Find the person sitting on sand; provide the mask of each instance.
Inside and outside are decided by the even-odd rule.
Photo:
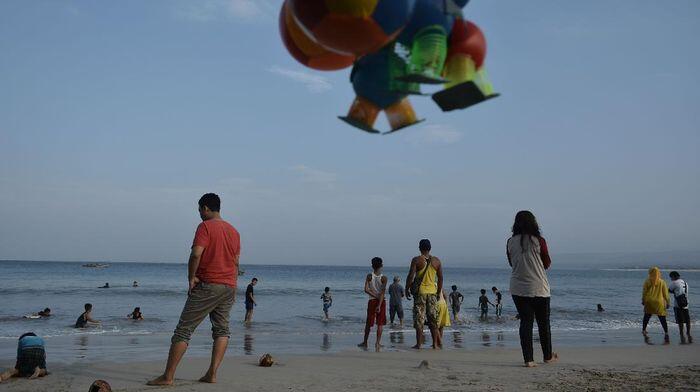
[[[47,307],[43,311],[39,311],[37,314],[41,317],[50,317],[51,315],[51,309]]]
[[[100,288],[110,288],[109,284],[107,281],[104,286],[97,287]]]
[[[502,314],[502,295],[495,285],[492,289],[493,294],[496,296],[496,305],[495,303],[496,317],[500,318]]]
[[[254,287],[257,283],[258,279],[254,277],[251,282],[247,287],[245,295],[245,307],[246,311],[244,321],[247,324],[252,322],[252,319],[254,308],[257,305],[254,294]]]
[[[86,303],[84,306],[85,311],[78,317],[75,324],[75,328],[83,328],[87,327],[89,323],[99,324],[101,322],[91,318],[92,304]]]
[[[141,312],[140,307],[135,307],[132,313],[131,313],[126,316],[129,320],[130,319],[137,321],[145,319],[144,318],[142,313]]]
[[[364,292],[368,294],[369,298],[367,306],[367,314],[364,335],[364,339],[362,343],[358,344],[359,347],[367,348],[368,344],[368,340],[371,328],[376,324],[377,328],[377,336],[375,346],[376,352],[380,351],[381,345],[381,339],[383,327],[386,323],[386,311],[385,294],[388,278],[381,273],[383,265],[383,260],[378,257],[374,257],[371,261],[373,271],[366,276],[364,288]]]
[[[27,377],[31,379],[46,376],[48,373],[46,369],[46,357],[43,339],[32,332],[21,335],[18,341],[17,356],[16,363],[14,369],[5,372],[0,375],[0,382],[7,380],[14,377]]]
[[[605,310],[602,306],[602,304],[597,304],[597,311],[600,312],[604,312]]]
[[[646,339],[648,339],[647,328],[648,323],[652,315],[657,315],[664,332],[664,344],[669,344],[670,342],[666,317],[667,313],[666,310],[670,305],[670,300],[669,291],[665,281],[661,277],[661,273],[659,267],[651,267],[648,273],[648,277],[643,284],[642,299],[642,304],[644,308],[643,327],[642,333]]]
[[[545,239],[541,236],[539,226],[534,215],[529,211],[521,211],[516,214],[512,229],[512,235],[507,241],[507,258],[512,270],[510,281],[510,289],[520,320],[519,333],[521,346],[526,367],[532,367],[536,366],[533,355],[532,339],[533,321],[537,320],[539,336],[545,364],[558,360],[558,356],[552,349],[550,322],[550,289],[546,271],[552,265]]]
[[[404,289],[400,282],[400,277],[396,275],[393,279],[393,283],[388,288],[390,299],[389,310],[390,320],[391,326],[394,326],[395,317],[398,316],[399,322],[400,327],[403,327],[404,312],[403,308],[402,301],[405,295]]]
[[[674,310],[675,318],[679,328],[681,344],[686,344],[683,327],[685,326],[687,334],[687,343],[692,343],[693,341],[690,331],[691,323],[689,314],[688,293],[688,285],[684,280],[680,278],[680,274],[676,271],[671,271],[670,276],[672,281],[669,286],[669,290],[674,296]]]
[[[444,290],[440,292],[440,296],[437,304],[438,312],[438,319],[437,323],[438,327],[438,332],[440,336],[440,348],[442,348],[442,340],[444,327],[451,326],[450,317],[446,297]]]
[[[188,284],[187,299],[172,337],[165,371],[160,376],[147,382],[147,385],[169,386],[173,384],[177,367],[186,352],[192,335],[201,322],[208,316],[211,324],[213,342],[210,365],[206,373],[198,381],[208,383],[216,383],[218,370],[224,358],[230,338],[230,312],[235,300],[240,254],[240,235],[234,227],[223,219],[220,214],[221,201],[218,195],[208,192],[198,200],[198,211],[202,222],[198,225],[191,248],[188,264]]]
[[[459,318],[459,314],[462,304],[464,300],[464,296],[457,290],[459,288],[455,285],[451,286],[452,291],[449,295],[449,300],[451,307],[453,318],[456,324],[460,322]]]
[[[333,302],[329,287],[325,287],[324,292],[321,296],[320,298],[322,299],[323,303],[324,320],[327,321],[330,319],[329,314],[329,309],[332,305],[332,301]]]
[[[438,349],[441,345],[437,322],[438,313],[437,309],[438,293],[442,291],[443,283],[442,265],[440,259],[430,254],[431,248],[431,242],[427,239],[422,239],[419,243],[419,250],[421,254],[412,259],[408,275],[406,281],[406,287],[410,288],[406,291],[406,298],[410,300],[412,295],[414,297],[413,310],[413,317],[417,343],[413,348],[420,349],[425,340],[423,332],[424,325],[427,321],[432,337],[432,345],[433,349]]]
[[[485,289],[481,289],[480,291],[481,295],[479,298],[479,305],[481,312],[480,316],[480,320],[484,321],[488,319],[488,305],[495,306],[494,304],[490,302],[490,301],[486,295],[486,291]]]

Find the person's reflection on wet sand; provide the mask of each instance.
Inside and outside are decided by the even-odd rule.
[[[249,334],[245,334],[244,337],[244,351],[245,355],[252,355],[254,350],[253,349],[253,344],[254,340],[253,335]]]
[[[86,353],[85,353],[88,349],[88,335],[81,335],[76,338],[75,343],[77,351],[78,351],[77,358],[84,358],[86,357]]]
[[[453,334],[453,340],[455,349],[456,348],[463,348],[463,344],[462,346],[463,340],[462,333],[458,331],[453,331],[452,336]]]
[[[323,351],[328,351],[331,347],[331,340],[329,334],[325,333],[323,335],[323,339],[321,347],[322,352]]]
[[[404,344],[404,333],[402,332],[392,332],[388,335],[390,335],[390,342],[395,345]]]
[[[489,333],[487,332],[483,332],[482,335],[483,346],[490,347],[491,345],[491,337]]]

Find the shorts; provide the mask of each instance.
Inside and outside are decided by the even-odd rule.
[[[488,309],[489,311],[488,307],[482,307],[481,310],[481,314],[484,315],[488,314]]]
[[[390,302],[390,307],[389,311],[390,317],[393,320],[396,315],[401,320],[403,320],[404,316],[404,312],[402,304],[391,304]]]
[[[253,302],[245,302],[245,309],[248,310],[253,310],[255,305]]]
[[[433,328],[437,327],[438,315],[438,309],[437,305],[438,299],[436,294],[419,294],[414,296],[413,313],[414,328],[422,330],[427,321],[428,326]]]
[[[686,307],[686,309],[682,309],[674,306],[674,310],[675,318],[677,324],[686,323],[686,324],[690,322],[689,311]]]
[[[188,343],[194,331],[208,314],[212,325],[212,335],[213,339],[221,337],[230,337],[229,324],[230,311],[235,301],[235,288],[226,285],[201,282],[191,290],[182,312],[177,326],[171,339],[171,343],[184,342]]]
[[[328,311],[331,306],[331,303],[324,303],[323,306],[323,311],[326,312]]]
[[[380,305],[379,313],[377,313],[378,299],[372,299],[368,301],[367,310],[367,322],[369,325],[371,327],[375,325],[381,326],[386,325],[386,301],[383,300]]]
[[[20,351],[18,355],[15,367],[18,371],[20,377],[28,377],[32,375],[37,367],[41,369],[46,369],[46,357],[44,347],[30,347]]]

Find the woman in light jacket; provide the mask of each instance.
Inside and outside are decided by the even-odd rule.
[[[516,214],[512,230],[512,235],[507,242],[507,257],[512,270],[510,282],[510,291],[520,319],[519,333],[521,346],[526,367],[535,367],[532,343],[533,323],[536,319],[545,364],[555,361],[559,358],[552,350],[550,327],[550,289],[546,272],[551,263],[545,239],[541,235],[535,216],[529,211],[521,211]]]
[[[665,282],[661,277],[661,273],[658,267],[653,267],[649,269],[649,274],[643,286],[642,299],[642,305],[644,306],[643,329],[642,333],[647,339],[647,325],[652,315],[657,315],[665,334],[664,340],[667,345],[669,342],[669,338],[666,317],[666,309],[669,307],[670,301],[669,291]]]

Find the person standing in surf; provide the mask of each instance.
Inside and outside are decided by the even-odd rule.
[[[651,267],[648,272],[648,277],[643,284],[642,299],[642,304],[644,308],[643,325],[642,333],[647,341],[648,340],[647,327],[649,321],[652,315],[657,315],[664,332],[664,344],[669,344],[670,342],[666,317],[668,308],[670,307],[670,300],[669,291],[665,281],[661,277],[661,273],[659,267]]]
[[[188,265],[188,296],[172,338],[166,368],[163,374],[147,383],[149,385],[172,385],[177,367],[187,349],[192,334],[205,317],[209,316],[212,326],[213,345],[210,365],[206,373],[199,381],[209,383],[215,383],[218,369],[223,360],[230,337],[229,322],[229,315],[235,299],[240,253],[240,237],[238,231],[230,224],[220,217],[220,199],[216,194],[207,193],[198,200],[199,214],[202,221],[197,228],[191,249]]]
[[[550,288],[546,271],[552,265],[545,239],[541,236],[539,227],[535,217],[530,211],[521,211],[516,214],[514,223],[512,227],[512,235],[507,242],[507,258],[512,270],[510,282],[510,291],[520,319],[519,335],[524,361],[526,367],[535,367],[532,342],[533,322],[537,322],[540,341],[545,364],[558,360],[558,355],[552,351],[550,324]]]
[[[440,259],[430,254],[431,244],[428,239],[422,239],[419,243],[419,250],[421,254],[412,259],[406,282],[406,297],[409,301],[412,295],[414,299],[413,310],[414,327],[416,332],[416,345],[412,348],[420,349],[425,340],[423,329],[426,321],[430,329],[433,349],[439,349],[442,345],[438,329],[438,293],[442,292],[443,282],[442,266]]]
[[[375,346],[376,351],[379,352],[382,346],[380,345],[383,327],[386,323],[386,308],[385,295],[388,279],[381,273],[383,266],[383,260],[378,257],[374,257],[371,261],[373,271],[365,277],[364,291],[369,297],[367,308],[367,315],[364,333],[364,341],[357,346],[367,349],[369,334],[371,329],[376,323],[377,329],[377,336]]]

